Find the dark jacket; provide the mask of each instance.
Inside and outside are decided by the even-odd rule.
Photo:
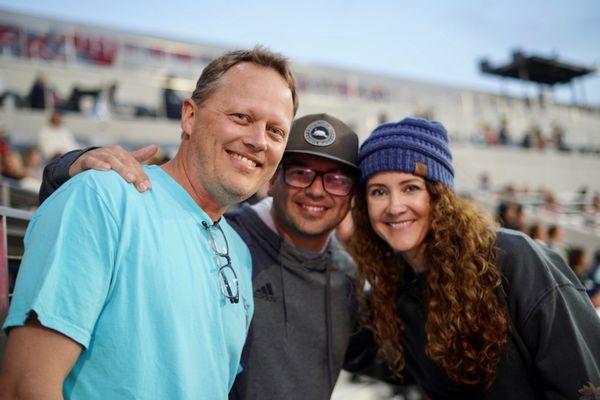
[[[480,388],[470,387],[451,381],[442,369],[425,355],[426,336],[425,332],[426,312],[423,300],[424,277],[410,276],[397,301],[399,313],[405,326],[405,331],[402,337],[406,358],[406,369],[424,389],[432,399],[572,399],[577,400],[582,395],[578,392],[588,381],[600,389],[600,321],[584,289],[572,271],[558,254],[535,243],[523,234],[508,230],[499,230],[497,240],[499,251],[498,267],[502,273],[504,290],[513,330],[499,367],[496,380],[489,392],[484,395]]]

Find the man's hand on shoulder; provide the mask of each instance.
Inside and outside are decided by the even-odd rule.
[[[133,183],[139,192],[143,192],[151,188],[151,184],[147,176],[142,169],[142,163],[148,160],[157,152],[158,148],[154,145],[150,145],[132,152],[125,151],[121,146],[104,147],[88,151],[79,157],[69,168],[69,175],[72,177],[79,173],[88,169],[92,169],[104,171],[109,170],[114,170],[129,183]]]

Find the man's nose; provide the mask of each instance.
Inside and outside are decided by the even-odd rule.
[[[267,147],[267,137],[268,133],[266,130],[266,124],[262,123],[255,122],[249,126],[248,132],[244,135],[243,142],[246,146],[250,147],[254,151],[264,151]]]
[[[311,185],[306,188],[305,189],[306,193],[312,197],[322,197],[325,195],[325,191],[323,183],[323,175],[321,174],[317,174],[319,175],[316,175]]]

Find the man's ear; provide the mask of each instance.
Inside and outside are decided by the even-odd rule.
[[[278,175],[280,171],[280,168],[278,168],[275,172],[275,173],[270,179],[268,182],[269,183],[268,190],[267,192],[268,196],[273,196],[274,189]]]
[[[197,117],[197,106],[195,102],[190,98],[186,98],[182,104],[181,120],[181,124],[182,132],[189,137],[192,133],[194,124]]]

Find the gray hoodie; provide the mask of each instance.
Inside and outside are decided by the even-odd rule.
[[[239,374],[230,393],[230,399],[263,399],[310,400],[329,399],[344,361],[345,356],[356,321],[357,313],[351,278],[347,272],[353,269],[352,260],[346,252],[340,249],[335,239],[331,239],[324,252],[317,254],[306,253],[285,241],[264,222],[252,207],[246,205],[226,215],[230,224],[239,233],[250,249],[253,259],[253,278],[255,311],[242,357],[243,372]]]

